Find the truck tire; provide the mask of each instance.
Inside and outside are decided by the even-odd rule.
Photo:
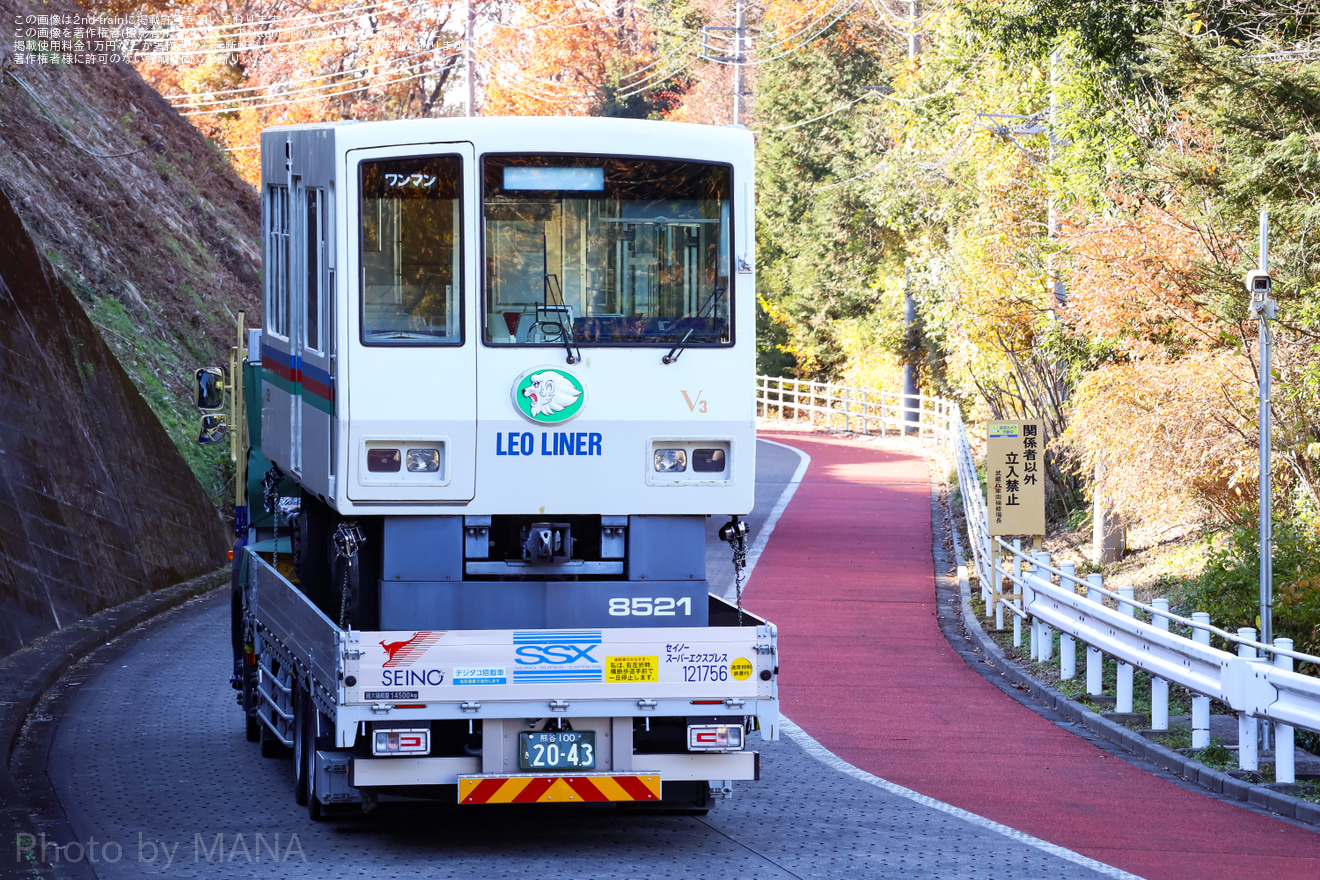
[[[261,738],[262,724],[255,714],[255,671],[250,667],[244,666],[242,685],[242,709],[244,714],[245,730],[245,737],[248,742],[258,742]]]
[[[320,822],[327,818],[327,811],[317,795],[315,773],[316,733],[317,721],[317,711],[309,699],[305,704],[310,711],[305,712],[303,721],[299,724],[298,735],[304,745],[301,752],[306,801],[299,801],[307,806],[309,818],[315,822]]]
[[[309,749],[307,731],[309,727],[309,710],[311,703],[306,691],[301,685],[297,685],[294,696],[295,714],[294,757],[295,779],[295,798],[297,805],[308,806],[308,783],[307,760]],[[309,748],[314,750],[315,746],[314,741]]]
[[[287,750],[265,723],[259,721],[260,727],[260,755],[265,758],[275,758],[287,756]]]

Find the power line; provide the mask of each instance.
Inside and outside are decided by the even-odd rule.
[[[195,100],[173,104],[175,110],[200,110],[208,104],[242,104],[275,98],[286,98],[293,95],[303,95],[335,87],[338,83],[326,83],[308,88],[298,88],[292,91],[271,92],[271,86],[249,86],[246,91],[260,91],[264,94],[235,96],[235,98],[220,98],[195,96]],[[316,79],[328,79],[336,77],[347,77],[360,71],[376,69],[375,78],[392,70],[413,70],[422,61],[403,66],[399,64],[412,58],[419,58],[423,55],[432,55],[437,50],[429,49],[414,54],[349,70],[343,70],[304,80],[300,82],[312,82]],[[210,91],[211,95],[224,93]],[[214,110],[210,112],[223,112],[223,110]],[[454,57],[452,53],[444,58]],[[280,85],[297,83],[289,82]]]
[[[269,85],[255,85],[233,89],[206,92],[204,97],[200,94],[178,93],[164,96],[175,108],[208,103],[219,103],[222,99],[215,96],[232,95],[238,96],[233,100],[245,100],[239,93],[269,90]],[[399,62],[435,53],[439,48],[433,48],[420,52],[383,62],[364,65],[359,67],[330,72],[316,76],[284,81],[280,85],[291,86],[314,82],[371,70],[385,64],[393,66]],[[297,91],[282,94],[297,94]],[[179,97],[187,100],[176,101]]]
[[[493,55],[489,50],[477,47],[475,52],[489,62],[493,69],[497,66],[505,70],[508,75],[507,81],[500,84],[520,83],[522,88],[514,87],[515,91],[540,100],[552,101],[570,98],[589,97],[593,92],[588,88],[582,88],[581,93],[566,93],[565,87],[569,85],[564,82],[529,76],[521,72],[519,62]]]
[[[289,100],[283,98],[259,104],[236,101],[238,107],[228,108],[223,107],[200,110],[192,110],[180,114],[186,117],[209,115],[237,110],[252,110],[295,105],[336,98],[369,90],[373,88],[390,86],[412,81],[436,73],[434,69],[428,68],[404,77],[383,82],[378,82],[374,80],[363,83],[344,83],[338,85],[349,85],[353,87],[331,92],[320,92],[306,97]],[[398,70],[401,71],[415,70],[419,65],[413,64]],[[457,57],[456,52],[444,58]]]
[[[678,59],[675,64],[663,71],[653,73],[638,82],[631,83],[626,87],[621,87],[619,93],[620,97],[631,97],[656,86],[672,78],[688,68],[702,57],[698,54],[691,54],[684,59]]]
[[[350,33],[336,33],[329,35],[293,41],[278,40],[270,43],[255,43],[244,45],[206,49],[151,51],[135,52],[135,56],[154,58],[183,58],[238,54],[259,51],[267,51],[277,47],[282,48],[331,42],[350,38]],[[394,30],[413,21],[406,19],[400,20],[384,26],[375,31],[373,35],[377,35]],[[295,28],[290,30],[306,30],[303,28]]]
[[[170,32],[173,34],[190,35],[194,33],[205,34],[234,29],[250,28],[295,21],[310,23],[317,19],[345,15],[345,9],[337,9],[321,13],[306,13],[282,18],[266,19],[254,19],[250,21],[211,25],[201,25],[190,27],[181,27]],[[397,0],[375,0],[354,12],[359,15],[366,14],[379,7],[399,2]]]
[[[757,130],[763,132],[780,132],[794,129],[828,118],[851,108],[873,94],[868,92],[855,99],[823,114],[789,125]]]

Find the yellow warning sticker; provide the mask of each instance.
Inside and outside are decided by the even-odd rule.
[[[752,675],[753,669],[753,665],[750,660],[743,658],[738,658],[731,662],[730,667],[730,673],[737,681],[743,681],[747,679]]]
[[[658,656],[606,656],[606,683],[616,683],[658,682]]]

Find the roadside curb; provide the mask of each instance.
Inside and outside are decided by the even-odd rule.
[[[11,771],[11,763],[30,714],[48,692],[70,668],[93,652],[147,621],[190,600],[228,584],[232,567],[227,566],[173,586],[164,588],[109,608],[41,637],[26,647],[0,660],[0,757],[0,806],[9,817],[5,834],[32,834],[35,829],[33,803],[43,800],[43,793],[32,791],[30,780],[25,786]],[[29,876],[44,876],[41,868],[35,866]]]
[[[966,560],[956,528],[949,523],[957,562],[960,609],[965,630],[985,659],[1015,686],[1026,690],[1036,701],[1069,721],[1079,724],[1132,754],[1209,791],[1311,826],[1320,827],[1320,804],[1310,803],[1234,777],[1200,764],[1100,715],[1036,679],[1011,660],[985,631],[972,603]]]
[[[28,714],[45,692],[73,664],[91,652],[143,622],[192,598],[222,585],[231,578],[230,566],[215,571],[120,604],[41,637],[28,646],[0,660],[0,741],[6,764],[16,744]]]

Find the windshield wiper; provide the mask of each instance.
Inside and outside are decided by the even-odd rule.
[[[667,365],[676,362],[685,348],[687,342],[696,328],[694,326],[680,339],[662,359],[662,363]]]
[[[676,362],[685,349],[688,341],[697,328],[692,326],[687,332],[671,349],[662,359],[662,364],[668,365]],[[706,302],[698,312],[695,319],[709,318],[714,316],[718,300],[724,292],[724,286],[716,286]]]
[[[560,333],[559,339],[564,345],[566,352],[566,362],[570,365],[581,362],[582,358],[579,347],[574,346],[571,322],[568,308],[564,301],[562,289],[557,275],[548,273],[544,276],[545,294],[545,311],[554,314],[556,324]],[[555,306],[550,305],[552,278],[554,283],[559,304]]]

